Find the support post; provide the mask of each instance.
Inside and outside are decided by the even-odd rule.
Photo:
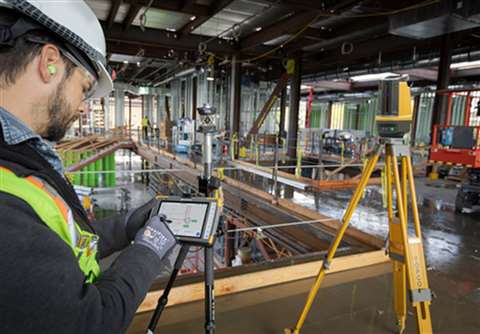
[[[104,120],[104,131],[106,132],[110,129],[109,122],[110,124],[110,119],[109,115],[110,111],[110,97],[109,95],[104,98],[103,97],[103,102]]]
[[[198,80],[197,76],[194,76],[192,80],[192,119],[195,121],[197,118],[197,90]]]
[[[279,131],[282,137],[285,131],[285,127],[286,109],[286,100],[287,96],[286,87],[281,91],[280,102],[280,112]]]
[[[156,113],[157,125],[160,129],[160,125],[163,119],[164,122],[165,120],[165,118],[163,114],[162,110],[164,106],[164,100],[162,99],[162,95],[158,95],[156,96],[157,104]]]
[[[129,98],[129,102],[128,119],[128,128],[129,134],[131,137],[132,131],[132,99],[130,95]]]
[[[230,136],[232,137],[233,134],[237,133],[237,137],[240,130],[240,122],[241,100],[241,64],[237,62],[239,56],[233,56],[232,60],[231,79],[231,93],[230,124]],[[236,154],[236,158],[238,158],[238,151]]]
[[[438,68],[437,91],[447,89],[450,81],[450,68],[452,57],[453,42],[452,37],[449,33],[443,36],[439,67]],[[448,95],[436,93],[433,108],[431,128],[432,129],[431,133],[433,134],[433,128],[435,124],[442,124],[446,121],[446,116],[448,100]],[[431,138],[431,142],[434,140]]]
[[[299,113],[299,107],[301,91],[301,58],[302,60],[301,52],[294,57],[295,63],[295,67],[291,85],[290,95],[289,114],[288,136],[287,147],[287,151],[290,158],[294,159],[296,158],[297,144],[298,127]]]
[[[125,93],[124,90],[119,89],[115,89],[115,125],[114,123],[115,128],[122,127],[123,127],[125,122],[124,107],[124,97]]]
[[[145,95],[144,98],[144,108],[145,114],[148,118],[151,124],[153,125],[153,96],[151,95]]]

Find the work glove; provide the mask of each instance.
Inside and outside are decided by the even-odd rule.
[[[176,244],[176,240],[175,237],[166,224],[164,215],[160,216],[156,215],[158,216],[154,216],[148,220],[144,227],[139,230],[135,237],[134,242],[136,244],[142,245],[152,250],[158,256],[160,260],[167,256]]]
[[[155,198],[141,206],[135,209],[129,210],[126,216],[125,221],[125,229],[128,241],[132,241],[135,237],[137,233],[145,224],[149,218],[152,210],[156,203],[156,199]]]

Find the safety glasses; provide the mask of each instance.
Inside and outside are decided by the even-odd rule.
[[[84,93],[83,101],[89,100],[93,95],[95,92],[98,85],[98,80],[86,69],[85,68],[70,52],[60,47],[59,48],[62,54],[76,66],[83,70],[85,74],[88,78],[90,82],[93,82],[88,92]]]

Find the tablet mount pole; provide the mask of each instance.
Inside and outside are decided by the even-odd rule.
[[[203,107],[198,109],[202,122],[200,129],[203,134],[202,156],[204,172],[198,179],[198,184],[199,192],[206,197],[214,197],[216,192],[220,187],[220,180],[212,175],[213,165],[213,140],[216,133],[216,129],[214,120],[216,109],[208,105],[204,105]],[[214,248],[213,250],[214,241],[212,244],[205,246],[204,254],[205,258],[204,264],[205,286],[205,333],[210,334],[214,334],[215,330],[215,306],[214,283]],[[158,301],[157,306],[151,319],[147,329],[146,334],[154,334],[160,318],[168,302],[168,296],[181,268],[190,248],[188,244],[183,244],[177,258],[169,280],[161,296]]]
[[[220,181],[216,178],[212,176],[213,164],[213,140],[216,133],[215,119],[216,109],[206,103],[203,107],[197,109],[201,119],[201,124],[200,129],[203,134],[202,156],[203,168],[203,173],[199,180],[199,192],[203,194],[207,197],[214,197],[216,192],[220,187]],[[215,332],[215,306],[214,283],[214,250],[213,245],[206,246],[204,250],[205,297],[205,333],[212,334]]]

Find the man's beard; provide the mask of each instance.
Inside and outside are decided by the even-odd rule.
[[[55,142],[59,141],[65,136],[66,132],[74,121],[74,117],[72,117],[72,113],[70,111],[70,106],[66,100],[64,94],[63,84],[60,84],[58,89],[52,95],[49,99],[47,107],[48,112],[49,116],[49,122],[46,128],[42,137],[50,141]]]

